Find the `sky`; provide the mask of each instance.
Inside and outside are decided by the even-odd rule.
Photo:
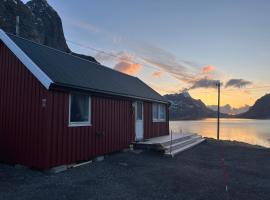
[[[222,83],[221,92],[221,105],[229,104],[234,107],[240,107],[254,104],[255,100],[269,92],[270,88],[270,81],[269,77],[270,71],[270,28],[269,24],[270,14],[270,0],[206,0],[202,1],[194,0],[109,0],[78,0],[74,1],[48,0],[49,4],[56,10],[62,19],[64,31],[69,46],[73,51],[93,56],[102,64],[128,74],[138,77],[162,94],[174,93],[186,90],[195,98],[201,99],[208,105],[217,105],[217,90],[215,84],[218,79]]]

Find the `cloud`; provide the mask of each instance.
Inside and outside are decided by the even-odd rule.
[[[155,90],[159,91],[159,93],[163,95],[166,94],[172,94],[177,92],[179,92],[175,89],[178,88],[181,86],[179,85],[180,86],[172,85],[168,85],[165,87],[160,84],[155,84],[150,82],[149,85],[150,87],[155,89]]]
[[[248,95],[251,95],[251,91],[245,90],[242,92]]]
[[[189,89],[205,88],[214,88],[218,87],[216,85],[218,81],[219,80],[208,79],[206,76],[205,78],[194,81],[192,85]],[[222,86],[222,83],[221,84]]]
[[[188,89],[205,88],[215,88],[217,87],[216,84],[219,80],[215,80],[208,76],[203,77],[205,78],[199,79],[198,79],[192,82],[192,86]],[[225,87],[232,87],[239,88],[244,87],[248,85],[252,84],[252,82],[241,79],[230,79],[225,85]],[[223,83],[220,84],[223,85]]]
[[[118,60],[119,62],[119,58],[117,58],[114,52],[110,52],[110,53],[102,51],[99,52],[94,56],[97,60],[101,62],[105,62],[114,60]]]
[[[101,32],[100,31],[98,27],[97,29],[97,27],[93,25],[88,22],[82,21],[80,20],[68,19],[69,24],[70,24],[75,27],[82,29],[88,32],[95,33]]]
[[[112,42],[115,44],[119,44],[125,39],[123,37],[119,36],[112,36]]]
[[[198,88],[211,88],[216,87],[215,84],[217,80],[213,80],[218,78],[217,72],[209,74],[202,74],[202,68],[196,62],[183,60],[179,60],[175,55],[168,51],[164,49],[146,43],[140,44],[142,43],[133,44],[129,46],[133,53],[132,57],[129,53],[124,52],[114,53],[115,57],[109,56],[102,54],[97,54],[96,58],[100,61],[105,61],[112,60],[117,62],[114,68],[118,70],[131,75],[135,75],[142,69],[142,65],[146,67],[151,67],[153,71],[152,73],[152,77],[161,78],[162,74],[167,73],[176,79],[180,81],[185,87],[193,89]],[[211,72],[217,69],[210,65],[205,67],[204,71]],[[135,57],[138,62],[134,64]]]
[[[240,88],[244,87],[248,85],[251,85],[252,83],[251,81],[247,81],[243,79],[231,79],[226,83],[225,87],[231,87]]]
[[[124,52],[121,52],[117,54],[115,58],[116,58],[117,62],[114,67],[114,69],[123,73],[130,75],[134,75],[138,74],[141,69],[142,69],[143,65],[139,63],[136,63],[133,56],[129,54]]]
[[[182,81],[187,82],[194,80],[196,78],[198,78],[192,70],[195,68],[197,69],[194,65],[190,64],[193,62],[182,61],[177,59],[175,55],[164,49],[148,44],[144,43],[146,44],[139,44],[132,46],[137,56],[141,59],[144,64],[150,65],[162,71],[167,72],[177,79]],[[198,70],[197,73],[198,75]]]
[[[134,75],[138,74],[138,72],[142,69],[142,65],[140,64],[129,63],[124,61],[117,63],[114,68],[114,69],[126,74],[130,75]]]
[[[114,68],[116,70],[129,75],[135,75],[139,73],[143,66],[141,63],[137,63],[134,58],[134,56],[126,52],[117,52],[119,53],[111,52],[112,53],[98,52],[95,57],[97,60],[102,62],[111,61],[115,63]]]
[[[216,70],[216,67],[211,65],[209,65],[202,68],[202,73],[207,74],[208,73]]]
[[[163,72],[161,71],[157,71],[153,73],[152,76],[156,78],[160,78],[162,76]]]

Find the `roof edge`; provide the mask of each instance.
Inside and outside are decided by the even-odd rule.
[[[97,65],[101,67],[105,67],[106,69],[111,70],[113,71],[132,78],[137,78],[137,77],[126,74],[117,70],[115,70],[98,62],[99,63],[92,61],[88,60],[73,54],[71,54],[76,52],[72,52],[70,53],[51,47],[37,42],[18,36],[11,33],[7,33],[13,36],[28,42],[30,42],[43,47],[46,48],[56,51],[60,53],[65,54],[69,56],[74,57],[77,59],[83,60],[83,61],[92,63],[93,64]],[[1,27],[0,30],[2,30]]]
[[[49,89],[50,86],[53,82],[35,63],[24,53],[10,37],[1,29],[0,30],[0,40],[4,41],[3,42],[15,55],[25,66],[41,83],[46,89]]]
[[[50,88],[51,89],[56,89],[57,87],[64,88],[71,90],[78,90],[87,92],[91,92],[103,94],[115,96],[122,97],[124,97],[138,100],[147,101],[153,102],[166,104],[170,104],[170,102],[168,101],[163,101],[155,99],[142,97],[138,96],[131,95],[120,93],[111,92],[107,91],[94,89],[90,88],[85,88],[69,85],[57,83],[53,83]]]

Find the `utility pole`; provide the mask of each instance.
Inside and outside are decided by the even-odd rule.
[[[217,140],[219,140],[220,130],[220,85],[221,85],[219,81],[216,83],[216,85],[218,88],[218,105],[217,120]]]
[[[20,30],[19,32],[19,26],[20,20],[19,16],[16,16],[16,35],[19,36],[20,32],[19,34]]]

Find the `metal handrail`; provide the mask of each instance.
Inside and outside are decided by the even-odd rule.
[[[172,151],[172,135],[173,133],[171,129],[171,134],[170,147],[170,155]]]

